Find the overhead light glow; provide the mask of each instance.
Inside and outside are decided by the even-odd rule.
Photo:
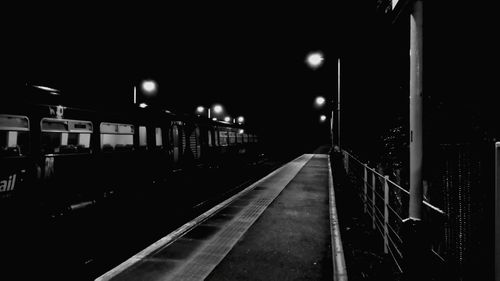
[[[307,55],[306,62],[310,68],[315,69],[319,68],[323,63],[324,58],[322,53],[318,51],[319,52],[312,52]]]
[[[59,90],[45,86],[35,85],[32,86],[34,87],[45,91],[49,91],[52,95],[53,94],[57,95],[59,91]]]
[[[326,116],[325,115],[321,115],[320,117],[320,121],[323,122],[326,120]]]
[[[139,107],[144,108],[146,108],[148,105],[145,103],[141,103],[140,102]]]
[[[324,97],[320,96],[318,96],[315,100],[316,105],[320,106],[324,105],[325,101],[326,101]]]
[[[146,80],[142,82],[142,89],[143,89],[145,93],[152,94],[154,94],[155,93],[157,89],[157,85],[155,81],[151,80]]]
[[[243,123],[244,121],[244,117],[243,116],[239,116],[237,119],[238,123]]]
[[[222,110],[223,110],[221,105],[215,105],[213,108],[214,112],[218,114],[222,112]]]
[[[213,117],[215,118],[212,118],[213,121],[217,121],[217,118]]]
[[[230,122],[231,120],[231,118],[227,116],[224,118],[225,123],[226,122]]]
[[[198,106],[196,110],[198,113],[203,113],[205,109],[203,106]]]

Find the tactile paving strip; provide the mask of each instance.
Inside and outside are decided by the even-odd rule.
[[[252,199],[250,203],[244,206],[226,226],[189,260],[164,280],[201,280],[205,279],[227,254],[243,235],[280,193],[310,159],[312,155],[305,155],[309,158],[299,165],[290,165],[290,169],[283,173],[278,174],[280,177],[279,184],[260,186],[250,192],[258,193],[256,197]],[[234,204],[238,205],[237,200]]]

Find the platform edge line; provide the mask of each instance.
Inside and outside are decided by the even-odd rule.
[[[330,162],[330,155],[328,155],[329,183],[329,191],[330,219],[331,245],[332,253],[333,275],[333,280],[338,281],[347,281],[348,279],[343,248],[341,239],[336,206],[335,198],[335,194],[333,182],[332,170]]]

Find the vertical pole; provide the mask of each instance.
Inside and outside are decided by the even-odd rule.
[[[338,136],[338,143],[339,149],[341,146],[341,130],[340,111],[340,71],[340,57],[338,60],[338,91],[337,96],[338,100],[337,109],[337,116],[338,126],[337,130]]]
[[[385,176],[384,179],[384,253],[387,254],[388,252],[388,237],[389,233],[388,229],[389,219],[389,213],[388,209],[389,203],[389,187],[388,182],[389,176]]]
[[[422,15],[423,9],[422,0],[416,0],[413,4],[413,8],[411,12],[410,21],[410,190],[409,217],[417,220],[421,220],[422,194],[422,180],[423,158],[422,121],[423,85],[423,52]]]
[[[332,151],[334,148],[334,139],[335,135],[334,128],[334,112],[333,108],[331,112],[330,125],[330,131],[331,141],[331,145]],[[333,104],[332,105],[333,107]]]
[[[376,176],[374,172],[374,170],[372,170],[372,226],[374,230],[376,226],[375,223],[376,216],[375,211],[375,195],[376,189],[375,191],[376,180]]]
[[[364,165],[364,197],[364,212],[367,213],[367,181],[368,183],[367,167],[365,163]]]
[[[209,106],[208,109],[208,118],[210,119],[211,116],[210,115],[211,108]]]
[[[496,198],[495,203],[495,262],[495,275],[495,280],[500,281],[500,267],[498,266],[500,263],[500,142],[496,142],[495,160],[496,170],[495,176],[496,184],[496,190],[495,194]]]
[[[134,86],[133,89],[133,103],[136,104],[137,95],[136,92],[136,86]]]

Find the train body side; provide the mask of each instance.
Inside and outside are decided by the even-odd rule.
[[[125,114],[102,112],[74,108],[57,105],[19,104],[15,106],[0,108],[0,193],[1,207],[6,209],[39,210],[38,213],[53,216],[81,209],[118,195],[133,195],[137,190],[150,188],[157,182],[167,182],[164,188],[168,188],[168,177],[172,172],[200,166],[214,167],[250,159],[257,155],[255,135],[244,132],[241,126],[232,125],[192,118],[186,118],[158,112],[134,109]]]

